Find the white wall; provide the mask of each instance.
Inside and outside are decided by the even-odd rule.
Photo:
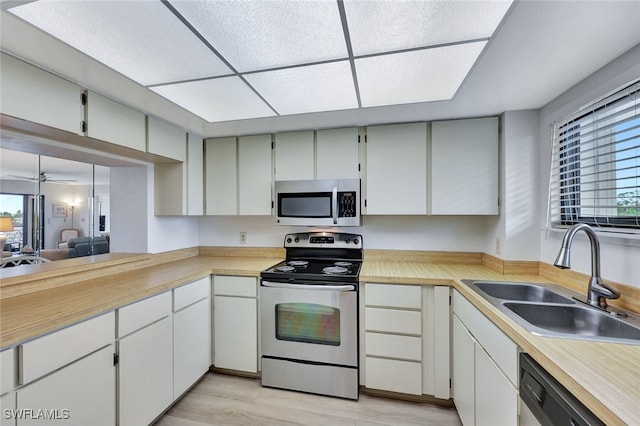
[[[540,248],[538,237],[538,213],[539,209],[538,184],[539,154],[538,149],[539,137],[538,133],[539,121],[538,111],[534,110],[510,111],[504,113],[501,118],[500,151],[500,216],[489,220],[485,252],[507,260],[538,260]]]
[[[148,243],[147,250],[152,253],[156,253],[173,250],[198,246],[198,222],[196,217],[168,216],[154,216],[154,167],[152,164],[147,167],[147,202],[148,210],[147,221]],[[177,204],[181,200],[176,200]]]
[[[640,44],[628,52],[590,76],[546,105],[540,112],[540,124],[539,128],[540,138],[539,150],[540,164],[539,184],[541,189],[539,193],[539,219],[540,260],[552,264],[561,244],[562,233],[544,231],[546,225],[548,182],[552,144],[551,135],[553,123],[592,101],[639,77],[640,77]],[[604,237],[600,238],[601,248],[602,274],[604,278],[640,287],[640,239],[617,239]],[[573,245],[571,259],[572,269],[585,273],[591,273],[590,258],[587,240],[583,235],[578,235]]]
[[[361,227],[332,228],[340,232],[351,232],[363,235],[365,249],[429,250],[440,251],[484,251],[485,237],[489,217],[403,216],[365,216]],[[260,247],[282,247],[285,234],[291,232],[302,232],[318,230],[320,228],[292,227],[276,225],[272,216],[220,216],[218,217],[200,217],[199,222],[199,244],[205,246],[240,246],[239,232],[247,232],[247,246]],[[321,228],[327,230],[331,228]]]

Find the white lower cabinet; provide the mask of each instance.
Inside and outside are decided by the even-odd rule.
[[[363,373],[360,381],[366,388],[417,395],[427,394],[444,399],[449,399],[449,288],[444,286],[428,286],[366,283],[360,287],[364,308],[361,314],[362,327],[361,336],[363,359],[361,363]]]
[[[58,422],[68,425],[114,425],[116,421],[116,407],[115,403],[116,387],[116,379],[113,361],[114,348],[111,344],[57,371],[17,390],[17,409],[23,418],[17,420],[17,425],[27,425],[46,424]]]
[[[174,290],[173,339],[173,394],[174,400],[178,398],[194,384],[201,376],[207,372],[211,364],[211,323],[210,278],[208,277]]]
[[[173,328],[171,314],[171,292],[166,292],[122,308],[118,310],[120,330],[118,344],[119,361],[118,368],[119,390],[118,394],[119,426],[148,424],[163,412],[173,401]],[[129,332],[133,328],[138,328],[129,334],[123,335],[123,331]]]
[[[214,364],[216,368],[220,368],[252,373],[258,373],[258,335],[257,292],[257,279],[253,277],[214,276]]]
[[[453,303],[453,399],[462,422],[464,426],[518,425],[518,388],[517,367],[518,347],[486,317],[462,296],[458,292],[454,292]]]
[[[0,420],[0,426],[15,426],[16,424],[15,416],[11,415],[14,411],[10,411],[16,409],[16,396],[15,392],[10,392],[5,394],[0,397],[0,413],[2,413]]]

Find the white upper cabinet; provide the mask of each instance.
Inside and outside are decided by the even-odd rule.
[[[343,128],[337,129],[318,130],[316,133],[316,175],[317,179],[330,179],[351,178],[356,179],[360,177],[359,168],[359,155],[358,128]]]
[[[201,136],[190,133],[187,136],[187,202],[187,215],[204,215],[204,151],[203,140]]]
[[[86,114],[86,136],[105,141],[144,152],[146,147],[146,127],[144,114],[91,91],[87,91]]]
[[[238,138],[238,196],[239,200],[238,211],[239,215],[271,215],[272,185],[272,162],[271,135],[258,135],[256,136],[246,136]]]
[[[431,127],[431,215],[498,215],[499,167],[499,117],[469,119],[432,122]]]
[[[275,180],[301,180],[314,179],[314,131],[304,131],[276,134],[275,137]]]
[[[9,55],[2,53],[0,63],[1,74],[0,85],[2,96],[0,110],[2,114],[19,118],[77,134],[82,134],[81,124],[84,118],[84,113],[81,100],[82,88],[75,84],[17,59]]]
[[[271,135],[251,136],[209,139],[205,140],[206,215],[271,215],[272,164],[271,143]]]
[[[428,123],[415,123],[367,127],[366,157],[367,161],[365,213],[371,215],[423,215],[427,213],[427,151]]]
[[[186,132],[182,129],[174,125],[151,116],[147,116],[147,152],[183,162],[186,162]]]
[[[206,191],[206,215],[237,215],[237,146],[235,137],[225,138],[209,139],[205,141],[206,147],[205,161]]]

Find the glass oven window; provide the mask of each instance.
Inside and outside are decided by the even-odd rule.
[[[334,346],[340,346],[340,310],[334,307],[316,304],[306,303],[282,303],[276,305],[276,338],[280,340],[310,343]]]
[[[278,200],[279,206],[279,217],[295,217],[322,218],[331,217],[331,193],[311,193],[307,194],[280,194]]]

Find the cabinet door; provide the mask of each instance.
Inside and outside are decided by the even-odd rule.
[[[454,314],[453,320],[453,398],[460,418],[464,426],[475,426],[475,343],[472,337],[459,319]],[[509,424],[509,423],[495,423],[493,424]]]
[[[483,118],[434,122],[431,125],[431,213],[437,215],[498,215],[499,165],[499,154],[498,117]]]
[[[220,296],[214,296],[214,367],[235,370],[256,373],[258,352],[257,341],[257,300],[253,298],[247,298]]]
[[[16,392],[10,392],[5,394],[0,397],[0,413],[3,413],[0,417],[0,426],[15,426],[16,424],[15,416],[7,415],[5,410],[16,410]]]
[[[314,135],[313,131],[305,131],[303,132],[296,132],[276,134],[275,139],[275,180],[289,180],[314,179]]]
[[[205,164],[206,194],[205,198],[207,215],[237,215],[237,154],[236,137],[209,139],[205,141],[206,147]]]
[[[130,425],[134,426],[148,424],[170,405],[173,400],[173,376],[172,323],[171,318],[167,317],[120,340],[119,345],[119,425],[124,426]]]
[[[271,215],[272,187],[272,160],[271,135],[260,135],[254,136],[238,137],[238,159],[239,175],[238,179],[239,215]]]
[[[187,214],[193,216],[204,215],[204,150],[202,137],[189,132],[187,143]]]
[[[203,375],[207,372],[211,364],[210,360],[211,348],[210,342],[211,332],[210,328],[211,322],[211,312],[210,299],[206,298],[174,314],[174,381],[173,396],[175,400],[181,395]]]
[[[2,53],[0,63],[1,70],[0,89],[2,100],[0,107],[1,113],[11,116],[53,127],[77,134],[81,134],[81,123],[84,118],[84,113],[81,101],[82,88],[77,85],[17,59],[9,55]]]
[[[418,214],[423,215],[427,213],[427,123],[422,123],[404,124],[368,127],[366,153],[367,162],[366,191],[366,214],[390,214],[409,215]]]
[[[116,421],[116,406],[115,402],[116,388],[116,377],[113,362],[114,348],[112,344],[104,348],[18,390],[17,395],[17,409],[50,409],[61,424],[82,426],[89,425],[106,425],[113,426]],[[39,418],[17,420],[18,426],[26,425],[49,424]]]
[[[475,422],[476,426],[510,425],[518,425],[518,391],[511,384],[480,346],[476,344],[475,349]]]
[[[186,162],[186,132],[180,128],[172,124],[151,116],[147,116],[147,152],[165,157],[171,159],[182,162]]]
[[[316,175],[318,179],[359,178],[359,171],[358,167],[359,163],[358,128],[344,128],[342,129],[336,129],[318,130],[316,134]]]
[[[87,136],[144,152],[146,147],[146,133],[145,114],[127,107],[94,92],[88,91],[87,96],[86,114],[87,120]]]

